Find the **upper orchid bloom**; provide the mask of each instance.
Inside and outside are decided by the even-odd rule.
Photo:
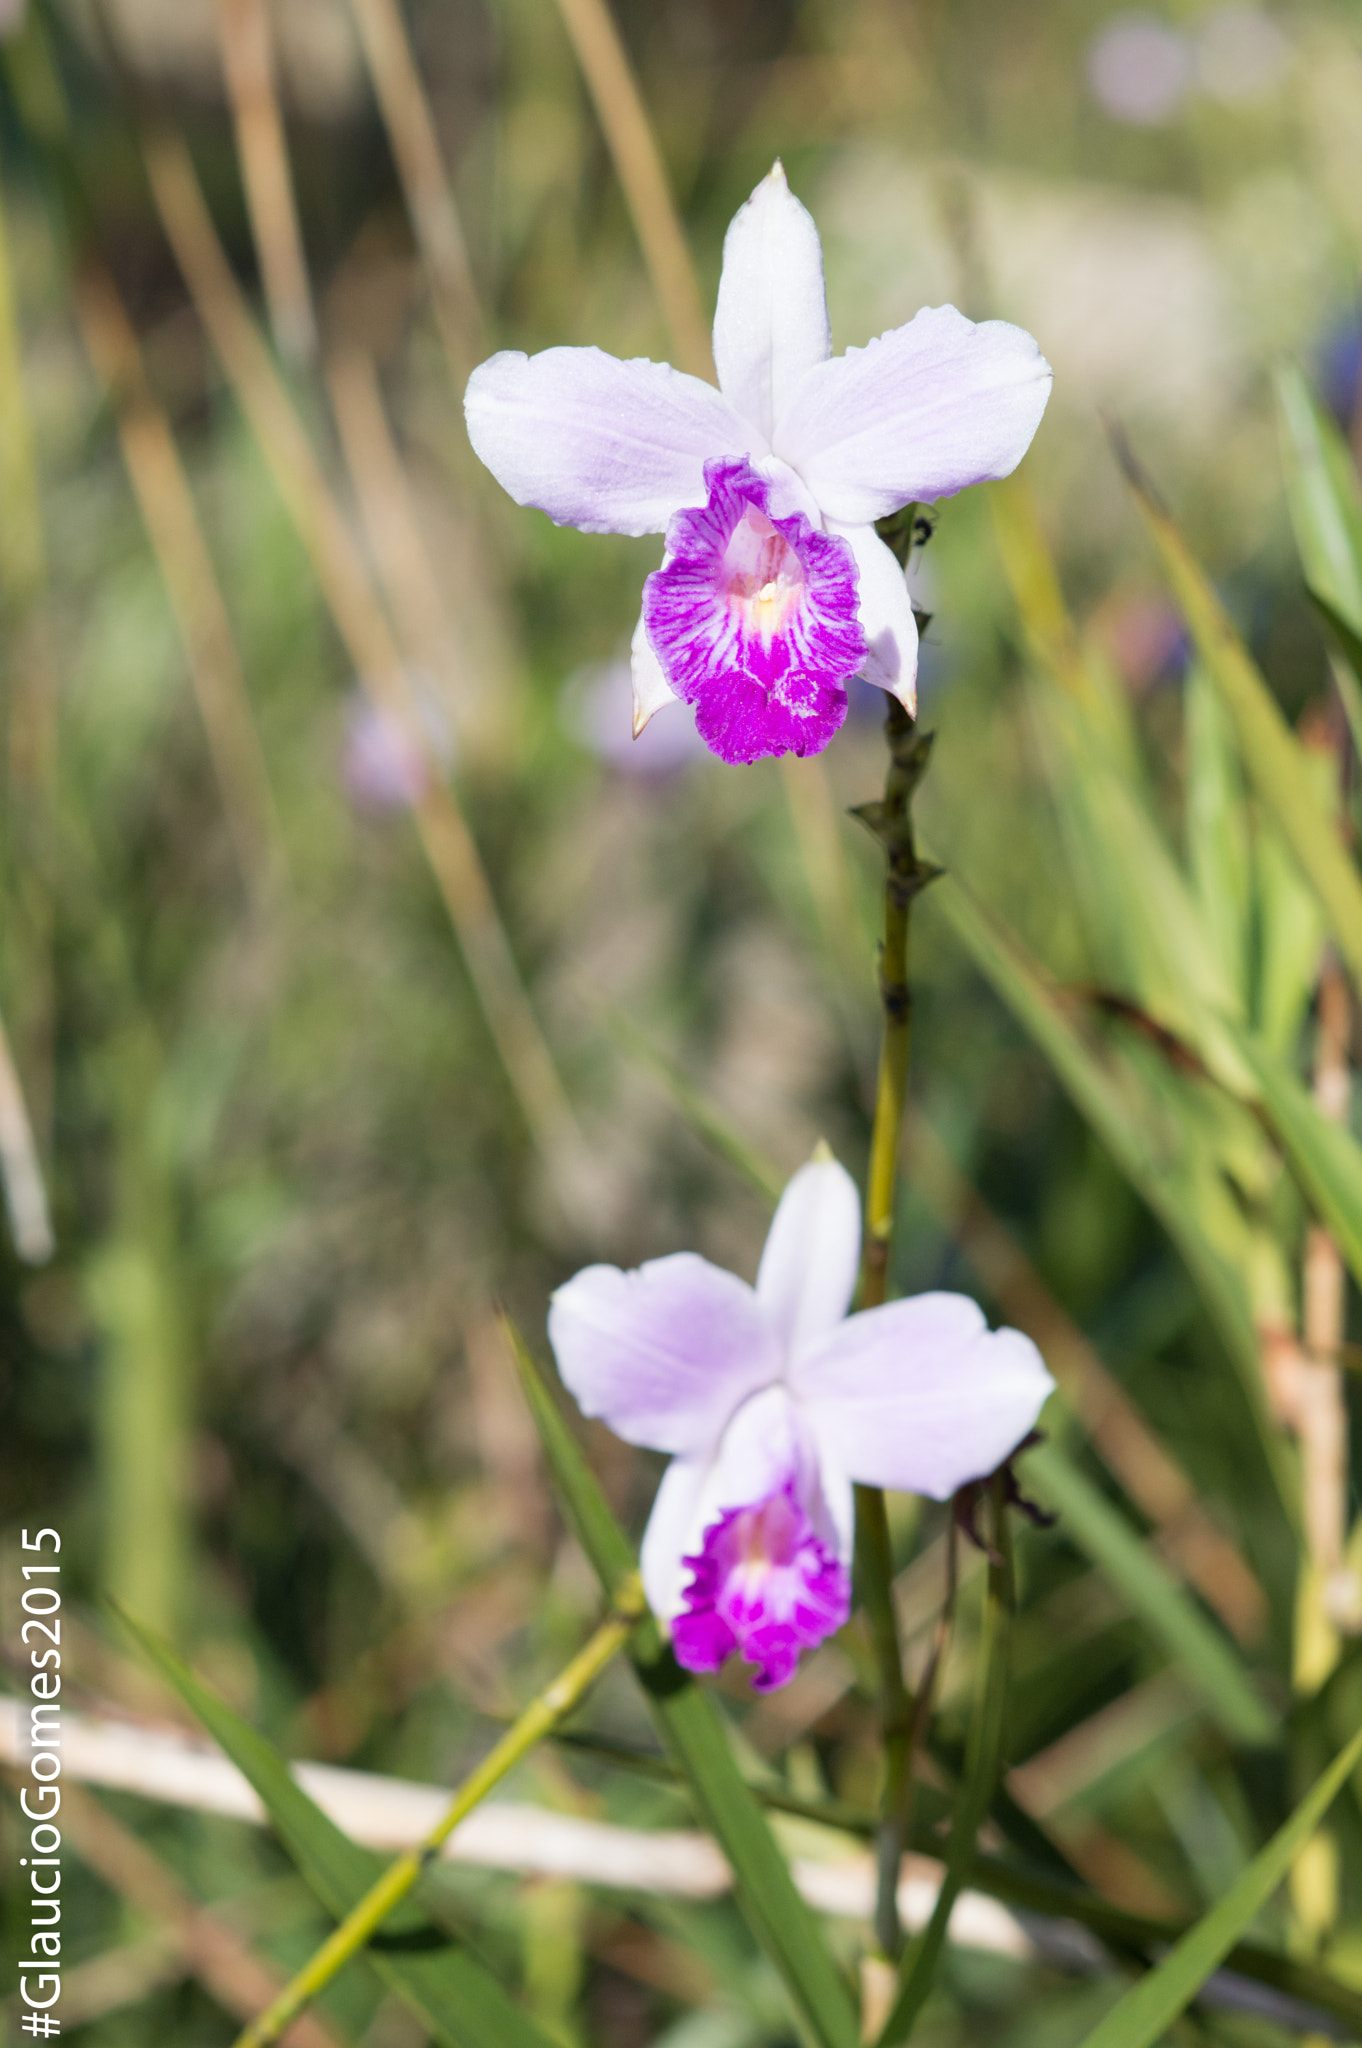
[[[473,372],[464,403],[472,447],[516,501],[584,531],[666,535],[663,567],[648,578],[633,644],[634,731],[674,696],[695,705],[699,733],[726,762],[822,751],[847,715],[846,682],[859,673],[916,710],[917,631],[902,569],[872,523],[911,502],[930,501],[1011,473],[1029,446],[1047,402],[1052,373],[1031,336],[1006,322],[973,323],[950,306],[922,310],[909,324],[832,360],[819,234],[777,164],[728,227],[713,337],[719,388],[651,360],[620,361],[595,348],[499,353]]]
[[[563,1379],[587,1415],[602,1418],[627,1442],[671,1453],[641,1547],[642,1578],[651,1606],[670,1626],[676,1656],[689,1670],[712,1671],[736,1648],[757,1667],[756,1690],[767,1691],[791,1679],[800,1653],[839,1628],[849,1616],[854,1481],[942,1498],[994,1470],[1031,1430],[1053,1383],[1030,1339],[1011,1329],[990,1332],[978,1305],[962,1295],[932,1293],[847,1316],[860,1260],[860,1205],[854,1182],[830,1159],[802,1167],[781,1197],[753,1287],[695,1254],[677,1253],[628,1272],[598,1264],[579,1273],[553,1296],[548,1330]]]

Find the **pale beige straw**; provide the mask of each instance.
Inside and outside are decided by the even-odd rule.
[[[144,138],[147,169],[160,216],[220,362],[265,455],[361,683],[380,712],[394,720],[419,757],[429,758],[429,742],[401,656],[361,555],[332,497],[315,454],[253,321],[222,250],[186,147],[175,133],[158,131]],[[477,849],[456,798],[432,763],[413,805],[419,835],[449,913],[483,1011],[531,1133],[557,1177],[560,1195],[596,1186],[591,1162],[516,968]]]
[[[87,267],[76,280],[75,303],[90,358],[112,397],[122,453],[150,542],[162,574],[184,647],[235,854],[249,891],[260,901],[284,867],[277,814],[230,620],[172,430],[149,385],[138,339],[111,278],[102,269]]]
[[[281,356],[298,361],[308,361],[316,350],[317,331],[277,89],[273,43],[267,0],[217,0],[219,38],[249,216],[272,329]]]
[[[657,141],[607,0],[558,0],[558,6],[601,124],[679,366],[697,376],[714,379],[710,337],[691,255],[675,206]]]

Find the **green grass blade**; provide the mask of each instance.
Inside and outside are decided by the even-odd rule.
[[[820,2048],[852,2048],[859,2036],[855,2011],[817,1920],[799,1894],[759,1803],[740,1771],[722,1723],[706,1693],[678,1666],[657,1625],[645,1621],[635,1631],[630,1650],[634,1665],[664,1739],[693,1796],[701,1818],[720,1845],[734,1872],[736,1900],[753,1934],[779,1974],[793,2002]],[[607,1591],[637,1567],[632,1548],[613,1515],[556,1398],[517,1332],[507,1321],[505,1326],[532,1414],[568,1520]]]
[[[1307,586],[1306,594],[1336,641],[1348,668],[1339,683],[1354,742],[1362,750],[1359,735],[1362,730],[1362,628],[1355,627],[1336,606],[1312,587]]]
[[[1126,465],[1138,507],[1155,544],[1201,660],[1233,719],[1246,769],[1261,802],[1274,819],[1319,898],[1356,986],[1362,989],[1362,879],[1339,838],[1330,811],[1322,805],[1303,749],[1227,616],[1211,584],[1186,545],[1175,523],[1158,503],[1132,460]]]
[[[1072,1005],[1065,1002],[1019,945],[954,878],[947,876],[926,898],[926,915],[941,913],[980,971],[1047,1058],[1070,1097],[1177,1245],[1234,1363],[1258,1425],[1260,1438],[1284,1499],[1291,1499],[1289,1478],[1263,1397],[1257,1341],[1242,1276],[1220,1245],[1209,1237],[1177,1166],[1154,1148],[1150,1134],[1155,1105],[1123,1086],[1109,1066],[1099,1059],[1075,1020]]]
[[[1290,515],[1308,587],[1358,633],[1362,633],[1362,493],[1352,455],[1333,420],[1324,412],[1300,369],[1295,364],[1282,366],[1276,377],[1283,461]]]
[[[1271,1743],[1277,1732],[1277,1721],[1257,1692],[1233,1645],[1185,1592],[1123,1516],[1052,1441],[1028,1451],[1025,1482],[1046,1507],[1060,1515],[1064,1532],[1084,1551],[1125,1598],[1207,1704],[1227,1734],[1236,1742],[1253,1745]]]
[[[927,1927],[911,1942],[901,1965],[899,1990],[879,2038],[878,2048],[890,2048],[907,2039],[930,1992],[954,1907],[966,1883],[975,1858],[977,1835],[993,1797],[1000,1774],[1015,1588],[1011,1542],[1002,1487],[995,1481],[992,1494],[991,1556],[977,1668],[975,1704],[968,1735],[964,1769],[954,1812],[944,1877]]]
[[[1139,1980],[1088,2036],[1082,2048],[1152,2048],[1226,1956],[1281,1882],[1295,1858],[1362,1757],[1362,1734],[1359,1730],[1296,1810],[1215,1906],[1149,1975]]]
[[[1261,1089],[1263,1106],[1304,1194],[1333,1235],[1354,1276],[1362,1285],[1362,1149],[1348,1131],[1325,1117],[1313,1097],[1292,1071],[1249,1034],[1241,1034],[1241,1047]]]
[[[1248,1012],[1250,985],[1253,877],[1251,834],[1241,766],[1228,713],[1203,668],[1193,663],[1184,686],[1185,786],[1185,829],[1188,866],[1208,945],[1215,951],[1224,978],[1237,995],[1237,1009]]]
[[[1078,1923],[1120,1949],[1165,1949],[1191,1930],[1188,1921],[1139,1914],[1110,1902],[1075,1879],[1051,1874],[1034,1865],[988,1853],[976,1855],[968,1872],[968,1887],[1008,1905]],[[1236,1942],[1223,1961],[1241,1976],[1272,1987],[1339,2020],[1362,2040],[1362,1991],[1329,1975],[1320,1967],[1253,1942]],[[753,1792],[765,1807],[867,1840],[873,1839],[879,1821],[872,1811],[838,1799],[800,1799],[778,1784],[755,1783]],[[666,1759],[591,1736],[573,1735],[557,1739],[650,1779],[678,1783],[675,1767]],[[927,1786],[919,1786],[909,1848],[934,1862],[940,1859],[941,1837],[937,1827],[949,1817]]]
[[[325,1910],[339,1921],[371,1890],[387,1862],[351,1841],[296,1784],[286,1762],[261,1735],[199,1681],[172,1649],[126,1614],[121,1617],[151,1661],[256,1790],[285,1849]],[[364,1958],[391,1988],[399,1993],[447,2048],[553,2048],[549,2038],[516,2006],[482,1964],[452,1936],[441,1935],[436,1947],[398,1951],[369,1946]],[[385,1925],[384,1938],[418,1934],[430,1925],[415,1903],[399,1908]]]
[[[732,1121],[620,1010],[602,1012],[603,1025],[613,1039],[659,1086],[692,1129],[774,1205],[779,1199],[787,1177],[748,1143]]]

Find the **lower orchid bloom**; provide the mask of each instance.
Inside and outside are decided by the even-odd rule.
[[[647,581],[633,645],[634,733],[675,697],[694,705],[700,735],[728,763],[824,749],[847,715],[846,683],[858,673],[916,711],[917,628],[902,569],[873,523],[913,502],[931,501],[1012,472],[1030,444],[1048,400],[1052,372],[1031,335],[1003,321],[972,322],[951,306],[923,309],[906,325],[832,359],[819,232],[777,164],[728,227],[713,336],[718,387],[643,358],[623,362],[593,347],[498,353],[472,373],[464,402],[473,449],[516,501],[588,532],[665,533],[664,563]]]
[[[692,1253],[673,1254],[628,1272],[602,1264],[586,1268],[553,1295],[548,1331],[563,1379],[586,1415],[601,1418],[625,1441],[671,1454],[641,1546],[642,1578],[651,1606],[669,1624],[676,1658],[691,1671],[714,1672],[735,1649],[757,1667],[754,1688],[764,1692],[789,1682],[800,1655],[842,1626],[850,1613],[854,1482],[948,1498],[963,1484],[991,1473],[1031,1430],[1053,1383],[1032,1341],[1014,1329],[989,1330],[979,1306],[964,1296],[934,1292],[848,1316],[860,1258],[860,1203],[850,1175],[830,1158],[805,1165],[788,1184],[773,1220],[754,1287]]]

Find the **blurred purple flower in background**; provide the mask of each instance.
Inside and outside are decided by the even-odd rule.
[[[412,807],[419,799],[434,768],[443,772],[452,764],[454,745],[450,719],[431,679],[417,672],[409,672],[409,682],[425,745],[412,735],[395,715],[375,705],[362,691],[354,691],[347,706],[341,778],[350,801],[361,813],[378,814]]]
[[[719,389],[661,363],[616,360],[597,349],[552,348],[533,357],[504,351],[474,371],[464,401],[472,447],[515,500],[588,532],[666,533],[664,564],[645,584],[643,614],[632,639],[635,732],[675,696],[692,703],[705,742],[727,762],[821,751],[847,716],[846,682],[858,673],[914,709],[918,638],[902,570],[873,523],[913,501],[931,501],[1012,471],[1030,444],[1048,399],[1052,375],[1032,336],[1000,320],[974,324],[950,306],[924,309],[908,324],[833,359],[818,231],[777,164],[728,227],[713,336]]]
[[[854,1183],[840,1165],[828,1158],[803,1167],[785,1188],[763,1251],[755,1287],[693,1253],[673,1254],[629,1272],[601,1264],[582,1271],[553,1295],[548,1331],[563,1379],[586,1415],[602,1418],[624,1441],[671,1453],[644,1537],[640,1563],[650,1605],[670,1626],[677,1660],[694,1671],[713,1671],[736,1649],[757,1666],[756,1690],[773,1690],[793,1677],[799,1654],[839,1628],[849,1615],[854,1482],[914,1491],[941,1500],[997,1467],[1030,1431],[1053,1384],[1031,1339],[1014,1330],[989,1331],[980,1308],[965,1296],[934,1292],[848,1316],[860,1258],[860,1203]]]
[[[651,719],[636,737],[631,734],[632,680],[631,663],[627,654],[611,662],[586,667],[572,674],[563,686],[562,711],[564,725],[584,745],[611,768],[627,775],[651,778],[668,775],[708,752],[687,706],[681,705],[672,715]]]
[[[1149,12],[1123,12],[1112,17],[1094,34],[1087,48],[1086,71],[1091,97],[1110,118],[1125,125],[1153,127],[1172,121],[1193,91],[1227,106],[1249,105],[1268,96],[1281,84],[1291,58],[1291,46],[1283,30],[1265,10],[1249,5],[1231,4],[1217,7],[1179,27]]]
[[[1092,37],[1087,54],[1087,79],[1094,101],[1114,120],[1133,126],[1154,126],[1169,121],[1180,108],[1192,77],[1192,53],[1186,37],[1164,21],[1148,14],[1130,13],[1113,17]]]

